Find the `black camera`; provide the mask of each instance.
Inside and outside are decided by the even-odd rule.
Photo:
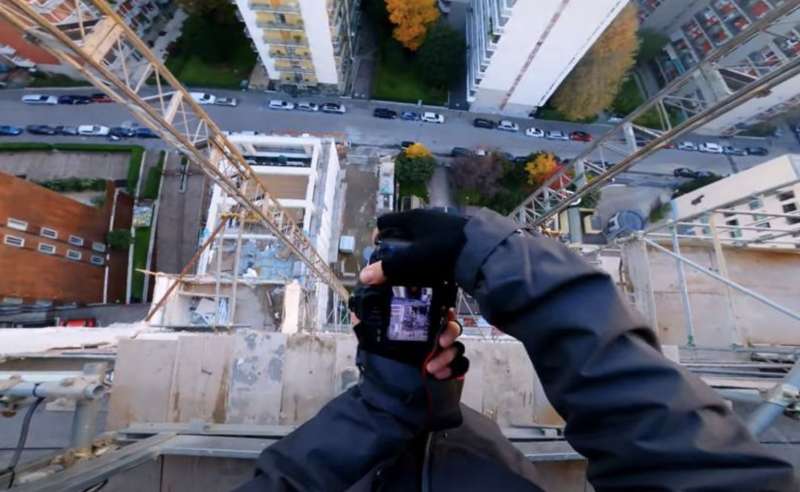
[[[349,299],[349,307],[361,321],[362,326],[359,335],[367,337],[372,343],[379,344],[390,351],[403,351],[406,358],[423,359],[435,349],[437,340],[447,323],[447,310],[455,305],[457,287],[453,281],[442,281],[433,285],[411,286],[384,285],[370,286],[359,284]],[[408,241],[393,238],[379,240],[369,260],[370,264],[387,258],[410,245]]]

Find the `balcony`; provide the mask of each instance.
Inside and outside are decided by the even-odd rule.
[[[276,4],[268,0],[251,0],[249,3],[249,7],[253,10],[259,12],[289,13],[300,13],[300,8],[298,3],[284,2],[285,3]]]
[[[290,37],[279,37],[281,36],[272,37],[265,35],[263,39],[266,44],[273,46],[301,46],[308,47],[308,42],[304,35],[298,35]]]
[[[301,53],[293,51],[279,50],[270,50],[269,53],[270,57],[276,60],[283,60],[310,61],[310,53],[308,52]]]
[[[298,22],[284,22],[273,20],[258,20],[257,18],[256,23],[257,26],[268,30],[291,31],[301,31],[301,32],[305,30],[302,20]]]

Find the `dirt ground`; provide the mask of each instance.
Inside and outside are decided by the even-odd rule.
[[[126,179],[129,161],[129,153],[99,153],[61,152],[0,152],[0,172],[18,176],[25,175],[28,180],[37,181],[75,177],[80,178],[99,178],[111,180]]]
[[[346,194],[342,228],[342,236],[348,235],[355,237],[355,252],[351,254],[340,254],[340,258],[344,261],[346,273],[357,273],[365,264],[362,254],[363,250],[371,244],[371,235],[376,223],[376,195],[378,188],[377,165],[371,162],[370,164],[361,165],[351,164],[346,167]]]

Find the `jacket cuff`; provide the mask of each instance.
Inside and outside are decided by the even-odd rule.
[[[466,223],[464,231],[467,240],[457,260],[455,270],[455,281],[468,293],[474,292],[477,283],[480,270],[484,262],[495,249],[511,235],[521,230],[519,225],[495,212],[484,208],[479,211]],[[480,238],[480,240],[470,240],[470,238]]]
[[[419,368],[377,355],[359,348],[356,360],[362,376],[359,386],[362,395],[370,404],[404,420],[411,422],[421,427],[427,419],[427,400],[423,378]]]

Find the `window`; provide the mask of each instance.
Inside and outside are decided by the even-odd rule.
[[[70,235],[68,239],[68,242],[73,245],[78,246],[83,246],[84,242],[83,238],[74,235]]]
[[[797,207],[796,203],[787,203],[789,204],[785,204],[781,207],[784,213],[789,213],[797,211]]]
[[[759,198],[755,198],[750,201],[748,205],[750,210],[755,210],[763,207],[763,201]]]
[[[78,251],[70,249],[68,249],[66,255],[67,258],[73,260],[79,261],[82,257],[82,254]]]
[[[771,224],[770,223],[767,219],[768,217],[764,215],[755,215],[754,218],[756,222],[755,223],[755,227],[770,228],[771,228]]]
[[[103,257],[98,255],[92,255],[90,260],[92,264],[100,266],[104,266],[105,262]]]
[[[95,252],[104,253],[106,250],[106,245],[102,243],[97,242],[93,242],[92,244],[92,248]]]
[[[58,232],[55,230],[51,228],[45,227],[41,227],[40,232],[40,236],[52,239],[57,239],[58,237]]]
[[[49,254],[55,254],[56,250],[56,248],[54,245],[47,243],[40,242],[38,245],[38,251],[42,253]]]
[[[791,200],[795,198],[795,195],[793,191],[786,191],[788,192],[783,192],[778,194],[778,200],[782,202],[784,201]]]
[[[25,242],[24,238],[16,236],[6,234],[4,238],[4,244],[11,246],[18,247],[22,248],[24,246]]]
[[[729,231],[729,236],[732,238],[739,238],[743,235],[742,234],[740,229],[733,229]],[[730,226],[739,226],[739,222],[738,219],[732,219],[727,221],[726,220],[726,224]]]
[[[28,227],[28,222],[17,219],[11,218],[9,217],[7,220],[7,227],[21,231],[26,231]]]

